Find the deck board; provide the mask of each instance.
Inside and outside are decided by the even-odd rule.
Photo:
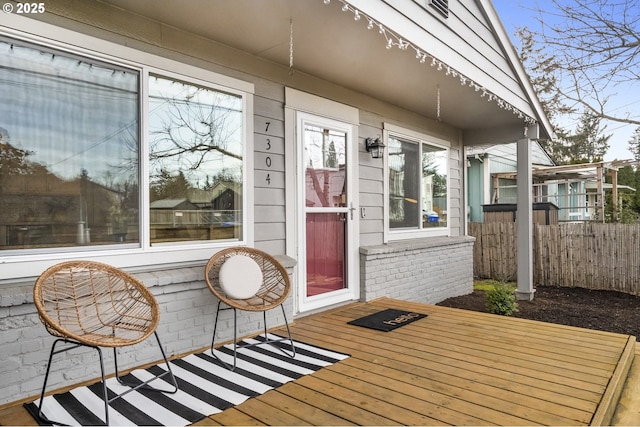
[[[367,303],[354,303],[325,312],[296,319],[290,327],[295,339],[350,354],[349,358],[198,422],[196,425],[604,425],[610,424],[621,389],[634,356],[635,337],[469,311],[383,298]],[[346,324],[351,320],[388,307],[424,313],[429,316],[388,333]],[[36,425],[20,406],[6,405],[0,412],[0,425]],[[279,328],[276,333],[287,333]]]
[[[355,424],[365,425],[393,423],[403,425],[417,424],[452,425],[588,425],[594,422],[607,424],[611,419],[595,419],[597,413],[604,412],[602,405],[613,406],[615,402],[607,402],[607,394],[615,395],[614,372],[627,370],[631,362],[626,350],[635,339],[629,336],[422,304],[411,303],[383,298],[369,303],[356,303],[324,313],[297,319],[292,327],[294,338],[350,354],[350,358],[302,379],[286,389],[289,396]],[[388,333],[347,325],[348,321],[387,308],[405,309],[428,314],[426,318]],[[382,420],[370,418],[372,414],[383,416]],[[257,398],[261,400],[274,391]],[[236,408],[242,412],[243,404]]]

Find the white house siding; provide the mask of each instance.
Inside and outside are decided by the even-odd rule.
[[[336,85],[298,72],[290,76],[287,69],[241,52],[101,3],[48,0],[46,13],[33,18],[67,29],[182,62],[254,84],[254,227],[252,231],[255,246],[276,255],[284,254],[287,240],[285,220],[287,210],[285,180],[284,88],[289,85],[360,109],[359,148],[359,204],[366,212],[360,222],[361,284],[362,300],[385,296],[424,302],[437,302],[450,296],[472,292],[472,240],[464,236],[462,177],[463,156],[461,133],[456,129]],[[372,159],[363,147],[363,139],[381,134],[385,121],[449,141],[450,145],[450,192],[449,221],[451,238],[443,237],[384,245],[383,161]],[[33,277],[0,282],[0,361],[0,404],[37,395],[40,390],[46,358],[52,339],[38,320],[31,293],[37,271]],[[158,331],[169,356],[202,348],[210,344],[215,300],[206,287],[203,277],[204,260],[195,260],[186,267],[146,266],[132,270],[157,296],[161,309],[161,319]],[[98,377],[97,360],[93,352],[79,350],[75,358],[53,365],[51,388]],[[122,352],[124,367],[156,361],[159,356],[153,343],[149,342]],[[260,326],[255,316],[241,316],[240,335],[257,332]],[[232,335],[230,313],[226,313],[219,340],[229,340]],[[390,262],[397,264],[398,272],[391,276],[383,272]],[[291,271],[295,264],[294,260],[283,256],[282,260]],[[293,317],[293,305],[290,297],[286,304],[287,312]],[[270,138],[272,150],[266,151],[266,138]],[[56,39],[56,32],[41,35]],[[271,158],[271,167],[266,166],[266,156]],[[283,320],[275,314],[275,325]],[[271,183],[266,182],[266,173],[270,173]]]
[[[432,19],[441,16],[428,5],[429,0],[384,0],[387,7],[380,7],[377,3],[366,0],[349,0],[355,7],[380,21],[387,22],[402,22],[407,18],[412,21],[412,25],[403,25],[402,33],[407,39],[458,71],[464,70],[464,74],[504,99],[509,99],[513,106],[530,115],[535,116],[528,100],[523,97],[522,89],[514,77],[514,71],[510,61],[496,43],[496,36],[490,22],[485,18],[476,1],[449,1],[449,17],[445,19]],[[495,12],[489,0],[481,2],[490,14]],[[509,40],[504,40],[509,47]]]
[[[256,247],[274,254],[285,254],[285,180],[284,167],[285,163],[284,148],[284,118],[282,88],[278,91],[254,97],[254,189],[254,240]]]

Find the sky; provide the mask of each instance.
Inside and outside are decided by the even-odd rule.
[[[526,26],[535,31],[539,29],[539,24],[528,8],[534,7],[537,3],[539,7],[550,6],[554,3],[548,1],[514,0],[493,0],[494,6],[509,36],[514,44],[518,46],[518,40],[515,34],[517,28]],[[610,147],[604,159],[605,161],[629,159],[634,158],[628,149],[628,142],[638,125],[627,125],[615,122],[607,122],[604,134],[612,134],[609,143]],[[628,112],[631,117],[640,117],[640,81],[625,90],[612,95],[608,103],[612,115],[620,115]],[[568,121],[564,126],[571,131],[575,130],[575,121]]]

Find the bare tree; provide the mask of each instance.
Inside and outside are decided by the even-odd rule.
[[[216,151],[222,155],[242,160],[241,154],[231,151],[228,146],[234,141],[233,136],[240,125],[230,125],[232,111],[219,105],[204,105],[177,99],[163,99],[168,106],[166,120],[160,129],[152,132],[155,139],[154,143],[163,146],[152,151],[151,156],[152,162],[160,159],[169,158],[179,161],[190,170],[195,170],[199,168],[209,154]]]
[[[560,93],[571,106],[579,106],[607,120],[623,123],[640,125],[640,120],[627,112],[620,115],[614,114],[606,109],[607,100],[625,85],[632,83],[640,84],[640,0],[575,0],[568,2],[561,0],[549,0],[544,2],[544,10],[539,7],[534,9],[537,13],[542,30],[532,31],[536,42],[551,60],[550,69],[560,75],[562,80],[557,86]]]

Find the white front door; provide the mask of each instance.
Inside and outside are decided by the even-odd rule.
[[[354,125],[309,114],[298,112],[296,116],[296,146],[298,150],[297,184],[298,202],[297,210],[298,238],[298,311],[306,311],[357,298],[359,288],[357,282],[358,259],[354,254],[358,218],[354,199],[354,182],[357,153]]]

